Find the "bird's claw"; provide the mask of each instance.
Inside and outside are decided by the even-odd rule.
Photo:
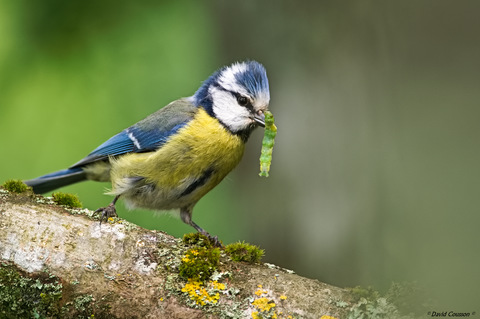
[[[215,247],[223,248],[224,247],[222,242],[218,239],[218,236],[213,236],[208,233],[209,232],[203,231],[202,234],[207,237],[211,244]]]
[[[103,220],[107,221],[109,217],[118,217],[117,212],[116,214],[116,209],[114,204],[110,204],[106,207],[102,207],[96,210],[95,213],[102,213],[100,219],[100,226]]]
[[[224,248],[224,247],[223,243],[219,240],[217,236],[212,237],[211,235],[209,238],[215,247]]]

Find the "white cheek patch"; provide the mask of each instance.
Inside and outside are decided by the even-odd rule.
[[[230,93],[219,89],[214,87],[210,87],[209,92],[211,94],[213,102],[212,108],[214,113],[217,118],[227,126],[230,130],[234,132],[242,130],[248,127],[252,123],[249,112],[246,108],[239,105],[238,104],[235,97]]]

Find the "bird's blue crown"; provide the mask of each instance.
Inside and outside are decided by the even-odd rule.
[[[238,88],[247,93],[252,98],[257,98],[261,96],[269,100],[269,86],[266,71],[263,65],[255,61],[247,61],[245,62],[235,63],[229,66],[226,66],[218,70],[209,77],[196,92],[193,97],[194,104],[197,106],[203,106],[210,114],[212,105],[212,98],[209,92],[209,88],[212,86],[216,86],[228,91],[235,91],[231,88]]]

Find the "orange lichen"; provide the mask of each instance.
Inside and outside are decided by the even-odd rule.
[[[204,283],[190,279],[184,286],[181,291],[189,296],[190,300],[194,301],[196,305],[204,306],[208,304],[215,304],[219,301],[220,297],[220,292],[226,289],[226,285],[222,283],[218,283],[217,281],[210,281],[205,285]]]

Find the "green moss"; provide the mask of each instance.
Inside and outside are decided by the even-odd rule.
[[[5,181],[2,185],[2,187],[10,192],[15,193],[22,193],[32,189],[32,188],[23,183],[21,180],[10,179],[10,180]]]
[[[194,233],[185,234],[182,239],[184,244],[190,246],[197,246],[211,248],[215,246],[215,243],[208,237],[198,232]]]
[[[52,193],[53,201],[59,205],[64,205],[73,208],[81,208],[82,204],[77,196],[73,194],[58,192]]]
[[[10,265],[2,263],[0,266],[0,317],[5,318],[44,318],[59,317],[61,313],[60,300],[62,296],[62,285],[59,278],[45,274],[34,278],[28,277],[16,268]]]
[[[253,245],[243,242],[239,242],[230,244],[225,247],[225,252],[229,255],[232,260],[237,262],[242,261],[250,263],[255,263],[260,261],[264,254],[264,250],[259,248],[258,246]]]
[[[200,281],[204,281],[208,279],[214,272],[218,266],[220,254],[220,249],[218,248],[195,247],[188,250],[185,255],[182,259],[179,269],[179,274],[182,278],[186,279],[190,279]]]

